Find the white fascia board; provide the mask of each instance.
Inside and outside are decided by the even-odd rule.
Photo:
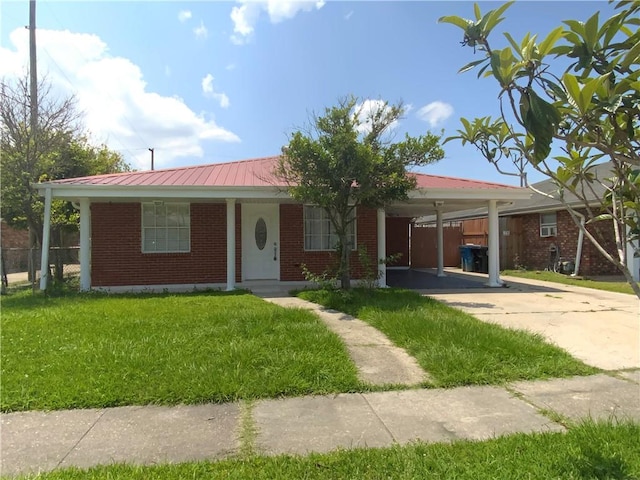
[[[52,190],[53,197],[57,198],[70,199],[84,197],[99,200],[130,198],[151,199],[165,198],[194,199],[222,199],[233,198],[279,200],[290,199],[289,195],[282,189],[274,187],[216,187],[144,186],[80,185],[48,184],[42,183],[35,186],[42,193],[49,186]]]
[[[428,189],[420,189],[414,190],[409,193],[409,199],[414,200],[501,200],[508,201],[529,199],[532,193],[529,189],[515,189],[462,189],[436,189],[430,188]]]

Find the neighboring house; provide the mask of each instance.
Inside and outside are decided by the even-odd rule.
[[[515,201],[512,205],[500,209],[501,252],[500,261],[501,265],[507,268],[544,269],[550,267],[558,257],[567,262],[574,272],[584,276],[619,275],[620,271],[600,253],[592,243],[581,235],[579,229],[558,198],[557,186],[549,179],[532,185],[536,190],[555,196],[551,198],[534,192],[529,199]],[[445,215],[445,219],[462,221],[461,226],[464,238],[470,243],[484,244],[483,235],[487,233],[486,220],[486,209],[476,209],[468,211]],[[612,256],[617,256],[613,227],[610,221],[599,221],[587,225],[587,230],[593,233],[599,232],[602,245]],[[603,186],[594,181],[593,190],[586,193],[590,206],[598,206],[605,191]],[[564,199],[581,214],[585,215],[586,211],[582,202],[575,196],[567,192]],[[640,275],[640,265],[637,259],[633,258],[632,249],[629,248],[627,263],[636,280]],[[607,162],[594,167],[593,172],[598,178],[606,178],[611,175],[611,164]]]
[[[0,244],[2,248],[12,248],[29,249],[29,234],[27,230],[22,230],[16,229],[10,226],[2,219],[0,222]]]
[[[287,193],[286,186],[272,176],[278,156],[258,159],[153,171],[131,172],[61,180],[36,185],[45,198],[45,226],[47,221],[46,208],[54,197],[76,202],[80,210],[80,237],[81,289],[96,288],[114,290],[193,288],[221,288],[250,287],[254,285],[303,281],[302,264],[318,274],[336,262],[332,249],[337,239],[323,209],[295,202]],[[416,173],[417,189],[411,192],[409,200],[376,210],[358,207],[352,235],[354,245],[365,246],[384,283],[385,267],[376,260],[397,251],[408,252],[409,229],[396,226],[407,225],[412,218],[432,213],[462,210],[485,205],[497,215],[497,205],[528,197],[527,189],[498,184]],[[355,251],[351,258],[355,280],[364,274]],[[500,284],[495,269],[489,283]],[[497,239],[498,232],[495,228],[491,234]]]
[[[27,270],[29,254],[29,234],[27,230],[16,229],[10,226],[3,220],[0,223],[0,229],[1,269],[3,274],[19,272]]]

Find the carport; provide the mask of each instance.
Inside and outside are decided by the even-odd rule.
[[[445,250],[443,220],[443,215],[474,208],[486,208],[488,212],[488,280],[485,284],[491,287],[498,287],[502,285],[499,275],[499,226],[498,213],[500,208],[510,205],[516,200],[529,199],[531,192],[527,189],[501,184],[449,177],[416,174],[417,188],[411,192],[407,201],[389,206],[385,210],[385,220],[384,232],[379,232],[379,240],[384,239],[384,249],[379,244],[379,257],[402,253],[400,261],[380,270],[383,282],[389,285],[398,286],[402,283],[410,283],[421,282],[427,285],[434,284],[433,276],[440,278],[447,277],[444,268],[444,254]],[[412,245],[409,226],[417,217],[434,216],[436,220],[436,241],[437,267],[434,273],[415,271],[403,274],[394,273],[396,269],[410,269],[409,254],[417,245]],[[452,280],[441,284],[453,285],[457,282]],[[462,282],[457,285],[465,285],[468,280],[457,279]],[[459,288],[474,288],[469,286]]]

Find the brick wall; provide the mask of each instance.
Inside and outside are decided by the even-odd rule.
[[[19,230],[9,226],[3,220],[0,224],[0,243],[3,248],[29,248],[29,234],[27,230]]]
[[[539,230],[539,214],[522,215],[522,251],[520,255],[520,263],[529,269],[544,269],[549,264],[550,258],[549,248],[553,245],[557,247],[562,258],[568,260],[575,260],[576,250],[579,230],[568,212],[562,210],[557,212],[557,236],[551,237],[540,237]],[[604,258],[604,257],[587,238],[584,238],[580,269],[580,274],[588,276],[618,274],[619,270]],[[588,230],[595,233],[598,229],[606,240],[604,243],[606,250],[615,255],[615,245],[613,229],[609,222],[598,222],[592,225],[588,225]]]
[[[402,217],[388,217],[386,220],[386,256],[401,254],[400,258],[395,262],[388,264],[388,266],[409,266],[409,226],[412,222],[412,218]]]
[[[187,253],[141,253],[141,207],[139,203],[93,203],[91,207],[92,231],[92,286],[108,286],[220,283],[226,283],[226,204],[191,204],[191,251]],[[300,265],[304,263],[315,273],[320,273],[336,261],[333,252],[304,252],[303,234],[303,209],[301,205],[280,205],[281,280],[286,281],[304,280]],[[358,210],[357,229],[357,245],[365,245],[372,260],[372,267],[376,269],[376,211],[362,208]],[[241,238],[241,206],[238,202],[236,209],[236,281],[241,282],[242,243]],[[358,261],[358,256],[355,252],[351,255],[353,278],[359,278],[363,273]]]
[[[297,281],[304,280],[301,265],[305,264],[313,273],[320,274],[329,266],[337,266],[338,262],[334,252],[316,251],[310,252],[304,250],[303,221],[303,205],[283,204],[280,207],[280,219],[281,227],[280,231],[281,259],[280,269],[282,281]],[[377,253],[377,220],[376,211],[372,209],[358,208],[356,231],[358,246],[364,245],[371,259],[372,268],[377,269],[376,257]],[[363,272],[359,262],[357,252],[353,252],[350,258],[352,269],[352,278],[356,279],[361,277]]]
[[[206,283],[226,283],[226,204],[191,204],[191,251],[187,253],[141,253],[141,207],[139,203],[95,203],[91,205],[92,225],[92,286],[150,285]],[[236,243],[236,265],[238,265],[241,252],[240,245]],[[238,228],[236,232],[239,239]]]

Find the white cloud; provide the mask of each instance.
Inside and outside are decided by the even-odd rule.
[[[188,10],[183,10],[178,13],[178,17],[179,21],[183,23],[192,18],[192,12]]]
[[[199,26],[194,28],[193,31],[197,38],[203,38],[203,39],[208,37],[208,31],[206,27],[202,21],[201,22]]]
[[[361,133],[367,133],[371,131],[371,124],[372,117],[381,111],[390,110],[390,105],[385,105],[384,101],[379,99],[375,100],[368,99],[359,104],[355,105],[354,110],[354,115],[356,115],[360,124],[356,129]],[[398,124],[398,120],[394,120],[390,124],[387,130],[388,131],[395,129]]]
[[[231,38],[232,42],[239,45],[245,43],[253,32],[262,11],[268,14],[271,23],[278,23],[293,18],[300,12],[306,12],[322,8],[325,4],[324,0],[313,1],[309,0],[288,1],[284,0],[239,0],[241,5],[232,7],[230,16],[234,24],[234,32]]]
[[[228,64],[225,68],[225,70],[230,71],[235,70],[236,66],[235,62],[230,64]]]
[[[218,125],[210,115],[194,112],[181,98],[164,96],[149,90],[139,67],[128,59],[109,55],[108,46],[96,35],[39,29],[38,45],[39,71],[47,77],[55,91],[68,96],[72,92],[77,98],[79,110],[84,113],[83,122],[95,142],[105,142],[111,149],[121,152],[134,168],[148,168],[149,162],[148,146],[156,149],[156,162],[159,167],[175,165],[180,158],[203,157],[203,141],[236,142],[241,141],[234,133]],[[9,78],[24,75],[28,61],[28,31],[20,27],[10,34],[10,48],[0,47],[0,77]]]
[[[220,106],[223,108],[228,108],[230,104],[228,96],[225,93],[215,92],[213,85],[214,78],[209,72],[202,80],[202,90],[204,95],[209,98],[212,98],[219,102]]]
[[[170,77],[172,73],[171,68],[167,65],[166,64],[164,70],[165,76]]]
[[[349,20],[352,16],[354,12],[353,10],[352,10],[348,12],[344,17],[345,20]]]
[[[436,101],[423,106],[415,114],[422,120],[428,122],[431,127],[435,127],[442,123],[452,115],[454,111],[453,107],[449,104],[441,101]]]

